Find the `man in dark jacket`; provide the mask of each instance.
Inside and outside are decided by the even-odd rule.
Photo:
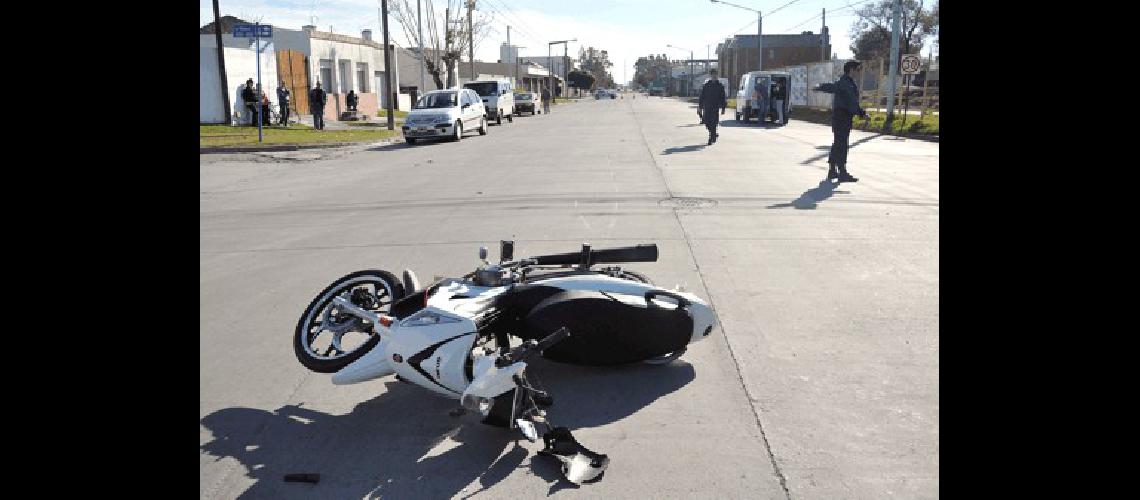
[[[280,109],[280,118],[279,123],[282,125],[288,125],[290,91],[285,85],[284,81],[280,81],[277,93]]]
[[[839,178],[839,182],[857,182],[858,178],[851,176],[846,169],[849,137],[852,127],[853,116],[860,116],[865,119],[869,117],[859,105],[859,90],[850,73],[860,68],[860,63],[856,61],[848,61],[844,66],[844,74],[835,84],[824,84],[814,90],[833,93],[832,116],[832,127],[834,139],[828,159],[829,167],[828,180]]]
[[[550,110],[550,103],[551,95],[549,90],[544,87],[541,94],[541,98],[543,109],[543,113],[549,114]]]
[[[722,115],[727,105],[724,86],[720,82],[717,77],[717,71],[714,69],[709,71],[710,78],[703,86],[701,90],[698,106],[698,112],[709,133],[708,145],[715,143],[718,136],[716,131],[719,121],[719,117],[716,112],[718,107]]]
[[[314,128],[320,130],[324,130],[324,124],[323,115],[326,102],[326,95],[325,91],[321,89],[321,83],[318,81],[313,89],[310,90],[309,103],[314,119]]]
[[[250,126],[256,126],[258,122],[258,116],[259,104],[257,96],[254,90],[254,83],[252,78],[249,78],[241,92],[242,100],[250,115]]]
[[[346,103],[349,111],[357,111],[358,97],[355,93],[354,90],[350,90],[346,97]]]

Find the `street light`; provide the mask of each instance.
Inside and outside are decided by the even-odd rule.
[[[667,44],[667,48],[668,47],[681,50],[688,50],[690,53],[689,68],[687,77],[686,90],[686,95],[692,94],[692,90],[693,56],[693,51],[690,49],[686,49],[682,47],[675,46]]]
[[[762,16],[761,11],[727,2],[723,0],[709,0],[713,3],[719,3],[754,12],[757,14],[757,38],[758,60],[758,66],[757,71],[762,70],[762,35],[761,37],[762,29]]]
[[[553,66],[551,57],[551,46],[557,44],[564,44],[564,59],[563,64],[564,68],[564,82],[563,87],[566,87],[568,76],[567,64],[568,54],[568,42],[576,42],[578,39],[572,39],[568,40],[564,40],[548,42],[548,56],[547,63]],[[553,69],[551,66],[550,76],[548,79],[551,83],[547,86],[553,91],[552,81]],[[552,99],[554,94],[552,93]]]

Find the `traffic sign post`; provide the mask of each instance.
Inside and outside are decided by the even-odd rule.
[[[261,86],[260,55],[261,50],[260,37],[272,38],[272,25],[260,25],[260,23],[253,24],[235,24],[233,30],[233,37],[255,38],[255,55],[257,70],[257,85],[258,91],[257,100],[255,107],[257,115],[259,144],[263,142],[263,137],[264,107],[261,102],[264,95],[264,91]]]
[[[912,79],[912,75],[919,73],[921,66],[921,59],[919,54],[907,54],[902,57],[901,66],[901,73],[906,76],[907,80],[904,86],[904,110],[903,125],[905,125],[907,115],[909,99],[909,91],[910,83]]]

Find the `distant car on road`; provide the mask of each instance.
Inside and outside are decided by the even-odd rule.
[[[488,126],[485,107],[479,95],[469,88],[455,90],[435,90],[423,94],[409,113],[402,128],[407,144],[414,145],[420,138],[448,138],[455,141],[461,140],[465,131],[474,128],[479,130],[480,135],[486,135]]]
[[[514,96],[516,114],[521,115],[522,112],[529,111],[532,116],[537,113],[541,114],[541,105],[540,100],[541,96],[537,93],[531,92],[525,93],[515,93]]]

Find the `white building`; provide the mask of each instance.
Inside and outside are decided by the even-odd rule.
[[[385,66],[383,45],[372,40],[371,31],[366,29],[357,37],[319,31],[313,26],[305,26],[298,30],[274,27],[272,38],[268,39],[270,47],[262,52],[262,83],[276,106],[276,86],[279,77],[287,83],[297,113],[309,114],[308,91],[318,81],[328,95],[323,117],[327,120],[336,120],[347,108],[345,97],[351,89],[358,97],[358,110],[362,115],[373,116],[388,103],[385,96],[391,95],[384,87]],[[218,76],[214,34],[200,34],[200,102],[202,123],[218,123],[223,113]],[[239,88],[255,69],[250,39],[234,38],[224,17],[222,34],[228,85],[233,88]],[[398,109],[410,109],[410,102],[405,95],[397,104]],[[239,92],[236,100],[233,109],[242,109]],[[393,66],[397,67],[397,52],[392,50]],[[230,18],[230,25],[242,21]]]

